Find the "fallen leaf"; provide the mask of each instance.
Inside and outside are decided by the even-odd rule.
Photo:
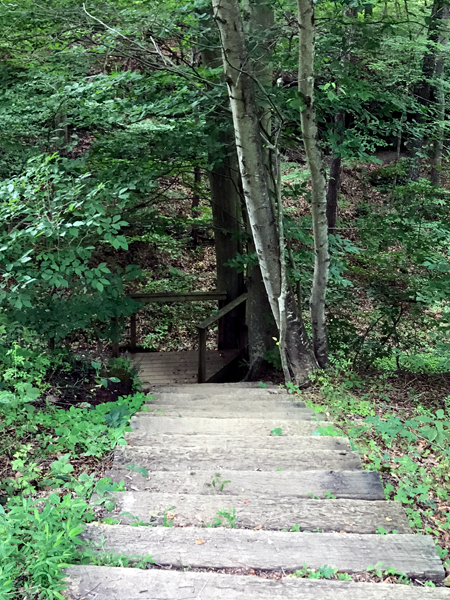
[[[198,539],[194,541],[196,545],[201,545],[205,543],[207,541],[204,539]]]
[[[241,500],[242,503],[247,504],[249,503],[249,500]]]
[[[386,521],[390,522],[393,520],[390,518],[386,517]]]
[[[257,530],[262,529],[262,525],[258,525],[252,529]]]
[[[177,513],[167,513],[167,518],[170,520],[174,519]]]

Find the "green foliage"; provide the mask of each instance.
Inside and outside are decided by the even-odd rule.
[[[133,312],[136,303],[123,297],[123,280],[134,278],[136,274],[130,266],[124,274],[118,269],[115,273],[103,262],[92,265],[93,251],[97,245],[110,245],[114,248],[127,248],[126,238],[119,232],[127,223],[117,214],[108,210],[105,204],[105,193],[102,185],[91,185],[88,173],[84,173],[76,163],[51,155],[31,158],[25,171],[21,176],[0,182],[0,257],[4,266],[2,281],[0,287],[0,304],[8,318],[36,331],[47,339],[63,339],[75,331],[89,326],[94,319],[103,324],[103,335],[112,335],[110,323],[111,318],[129,315]],[[66,319],[69,312],[72,319]]]
[[[8,388],[0,390],[0,410],[1,452],[9,462],[13,476],[4,477],[0,483],[0,532],[0,597],[33,597],[52,600],[62,598],[64,587],[62,567],[78,562],[99,564],[100,560],[79,536],[83,532],[84,524],[95,520],[95,506],[104,505],[107,510],[113,510],[113,503],[108,496],[109,492],[123,490],[123,482],[116,484],[105,478],[96,480],[95,475],[84,473],[76,475],[72,460],[84,457],[100,457],[109,452],[118,444],[125,444],[124,435],[131,417],[142,405],[146,398],[143,393],[95,406],[87,404],[85,408],[71,406],[68,411],[38,400],[46,386],[45,379],[48,369],[63,364],[62,357],[23,349],[16,344],[11,350],[3,354],[7,364],[2,364]],[[44,490],[57,490],[45,498],[34,498],[33,493]],[[92,492],[97,493],[97,500],[90,502]]]
[[[14,436],[7,435],[2,445],[3,453],[13,458],[12,467],[17,474],[15,478],[3,478],[0,483],[0,489],[11,495],[15,489],[23,490],[28,493],[36,491],[37,487],[51,485],[61,479],[66,480],[65,476],[73,470],[69,462],[72,455],[99,457],[110,451],[118,444],[126,444],[124,434],[128,429],[129,418],[141,407],[145,400],[145,394],[139,394],[123,398],[117,401],[86,408],[71,407],[67,410],[54,407],[37,408],[32,405],[34,398],[29,398],[26,393],[19,395],[10,395],[8,403],[0,404],[0,430],[4,432],[14,431]],[[64,453],[58,460],[53,462],[48,476],[44,475],[40,464],[45,457],[57,454]],[[36,445],[26,444],[21,440],[27,439],[31,434],[36,441]]]
[[[227,509],[224,508],[216,512],[219,522],[222,526],[224,522],[228,527],[232,528],[236,528],[238,519],[235,508]]]
[[[382,477],[387,476],[384,487],[386,498],[404,503],[411,527],[417,532],[434,536],[437,542],[450,527],[450,519],[441,506],[449,500],[448,489],[450,478],[450,421],[447,408],[430,410],[424,408],[411,394],[410,401],[411,405],[410,414],[396,413],[392,410],[389,395],[389,386],[382,380],[364,379],[351,372],[345,373],[338,370],[330,374],[322,374],[317,378],[324,402],[307,403],[315,409],[319,406],[325,407],[332,418],[350,439],[353,449],[362,452],[365,469],[378,471]],[[403,575],[377,566],[375,575],[383,577],[393,573],[400,583],[407,583]],[[397,531],[384,522],[376,531],[383,535]],[[448,565],[448,549],[437,544],[437,549],[443,561]],[[364,402],[365,411],[361,411],[360,402]]]
[[[306,563],[303,563],[303,568],[298,570],[292,575],[299,578],[316,579],[336,579],[346,581],[351,581],[351,576],[347,573],[340,573],[337,568],[331,567],[327,565],[314,569],[307,567]]]

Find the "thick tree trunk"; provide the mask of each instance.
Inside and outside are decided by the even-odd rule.
[[[259,265],[248,267],[246,278],[248,297],[246,304],[246,319],[248,342],[248,347],[249,369],[245,380],[254,381],[261,379],[268,369],[267,352],[275,348],[275,342],[274,338],[278,337],[278,332],[269,301]],[[248,252],[253,253],[256,251],[252,239],[248,243]]]
[[[238,0],[212,0],[214,15],[220,32],[225,78],[228,88],[233,119],[240,172],[247,211],[262,275],[274,318],[279,330],[280,327],[280,314],[278,300],[282,290],[282,279],[279,241],[272,201],[270,195],[260,132],[259,119],[253,80],[248,71],[248,58]],[[290,287],[286,300],[286,321],[287,325],[286,348],[290,365],[297,383],[303,385],[308,382],[308,373],[317,366],[303,323],[296,313],[295,299]]]
[[[239,232],[241,228],[241,209],[240,178],[233,136],[231,132],[232,126],[230,122],[230,131],[220,131],[219,136],[222,148],[223,155],[218,161],[216,156],[209,157],[211,163],[218,163],[213,170],[208,173],[210,187],[215,243],[217,282],[218,290],[227,292],[227,300],[221,304],[225,305],[243,293],[244,289],[244,278],[242,273],[238,273],[236,269],[225,265],[228,261],[235,258],[237,254],[243,252]],[[242,339],[244,322],[243,307],[238,307],[221,319],[219,334],[219,349],[231,349],[240,347]],[[215,39],[212,48],[203,49],[201,53],[203,64],[214,69],[221,65],[221,55],[219,50],[213,47],[218,44]]]
[[[226,157],[221,165],[216,167],[209,175],[215,242],[217,278],[217,289],[227,292],[227,298],[224,305],[238,297],[243,291],[243,274],[238,273],[235,268],[227,266],[228,261],[235,258],[237,254],[242,252],[239,231],[241,227],[239,186],[237,165],[233,155]],[[243,321],[242,314],[242,308],[238,307],[223,318],[219,334],[219,349],[230,349],[239,347]],[[223,135],[224,149],[230,149],[228,145]],[[230,139],[226,140],[233,146]]]
[[[324,367],[328,361],[328,347],[326,325],[325,304],[330,262],[328,244],[328,235],[326,189],[326,181],[321,152],[319,147],[315,105],[314,82],[315,29],[314,20],[314,7],[313,0],[298,0],[299,36],[299,91],[304,105],[301,111],[301,119],[302,135],[311,177],[311,208],[315,256],[313,282],[310,303],[314,353],[320,366]]]
[[[275,349],[275,340],[278,336],[278,331],[274,320],[259,266],[249,267],[247,279],[248,283],[247,319],[249,346],[249,371],[247,377],[248,381],[261,378],[268,366],[266,358],[267,351]],[[248,69],[259,82],[263,89],[271,89],[273,70],[268,57],[268,47],[270,40],[270,32],[274,24],[273,7],[265,0],[242,0],[245,33],[251,40],[253,52],[249,62]],[[266,136],[270,137],[272,128],[270,104],[264,95],[259,99],[258,106],[260,124]],[[270,156],[268,148],[263,148],[264,161],[267,172],[270,168]],[[249,243],[249,253],[255,252],[255,247],[253,241]],[[269,178],[269,187],[272,193],[271,183]]]

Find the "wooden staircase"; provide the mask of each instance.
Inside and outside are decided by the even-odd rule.
[[[318,421],[314,413],[279,389],[271,387],[263,389],[243,384],[205,384],[160,388],[149,401],[148,410],[133,417],[127,446],[117,448],[111,475],[115,481],[124,480],[127,491],[114,493],[115,507],[112,513],[121,522],[116,525],[90,525],[84,534],[95,550],[153,557],[155,565],[148,570],[97,566],[73,566],[67,569],[68,586],[67,597],[76,600],[183,600],[188,598],[207,600],[419,600],[450,599],[448,589],[423,587],[425,579],[442,585],[445,573],[431,537],[412,534],[404,510],[399,502],[386,501],[378,473],[362,471],[359,455],[351,451],[347,438],[313,435],[318,428],[331,424]],[[367,567],[381,562],[419,582],[417,586],[392,585],[346,581],[301,579],[288,576],[305,564],[313,570],[328,565],[350,574],[366,573]],[[126,468],[133,463],[141,468],[139,473]],[[389,532],[386,536],[375,533],[380,526]],[[130,526],[138,521],[142,526]]]

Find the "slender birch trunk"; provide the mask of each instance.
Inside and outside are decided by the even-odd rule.
[[[239,165],[247,211],[264,283],[277,327],[280,329],[280,313],[278,301],[282,291],[282,269],[280,257],[280,248],[274,210],[270,196],[267,172],[265,165],[253,77],[249,73],[249,61],[238,0],[212,0],[214,15],[220,33],[224,68],[224,74],[228,89],[233,119]],[[286,347],[290,367],[297,383],[304,386],[308,381],[308,373],[317,366],[303,323],[297,314],[294,295],[289,287],[285,305],[286,311]]]
[[[326,209],[326,181],[321,152],[319,147],[314,94],[314,65],[315,43],[314,5],[312,0],[298,0],[299,36],[299,84],[298,88],[304,104],[301,113],[302,134],[308,165],[310,171],[312,191],[311,198],[311,208],[315,256],[313,282],[310,303],[314,354],[320,366],[324,367],[328,361],[328,348],[325,309],[325,301],[329,271],[328,227]]]

